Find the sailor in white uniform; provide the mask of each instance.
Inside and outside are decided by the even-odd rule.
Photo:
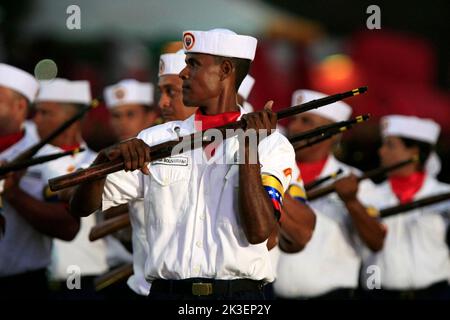
[[[94,294],[93,285],[93,277],[107,271],[106,256],[106,246],[104,241],[90,242],[88,238],[89,231],[96,223],[95,215],[81,219],[80,231],[71,242],[55,239],[53,242],[52,261],[49,267],[49,275],[55,290],[61,295],[80,295],[87,297]],[[88,81],[70,81],[65,79],[57,78],[50,81],[41,81],[41,88],[35,101],[36,113],[34,120],[40,137],[44,138],[85,107],[91,103],[91,93]],[[62,152],[82,148],[86,150],[72,156],[68,156],[30,168],[31,172],[40,173],[44,181],[88,166],[97,154],[89,148],[82,138],[81,131],[81,121],[77,121],[38,152],[39,156]],[[46,202],[67,206],[46,184],[42,190],[42,194]],[[81,278],[81,290],[72,290],[68,287],[67,280],[75,272],[80,272]]]
[[[132,79],[123,80],[116,84],[106,87],[104,91],[105,102],[111,114],[111,124],[113,129],[120,141],[128,139],[137,136],[139,132],[148,127],[152,126],[155,120],[153,111],[152,110],[154,102],[154,89],[153,84],[140,82]],[[137,199],[128,203],[130,220],[132,228],[133,273],[127,281],[129,288],[138,295],[147,296],[150,290],[150,284],[145,280],[144,273],[145,260],[148,254],[148,242],[147,244],[144,223],[144,206],[143,199]]]
[[[448,280],[450,276],[450,268],[449,249],[446,243],[445,239],[450,217],[450,201],[446,201],[409,211],[402,214],[384,218],[380,221],[387,227],[387,236],[382,250],[378,252],[365,252],[363,263],[365,268],[376,267],[380,281],[381,290],[373,290],[372,274],[362,273],[362,285],[370,297],[392,299],[401,298],[434,299],[449,297]],[[415,156],[419,156],[419,163],[410,164],[392,172],[386,181],[376,187],[381,199],[377,205],[379,209],[390,207],[438,194],[450,191],[450,186],[437,180],[432,175],[428,173],[426,163],[438,140],[440,127],[435,121],[412,116],[390,115],[381,119],[381,130],[383,141],[379,154],[383,165],[389,165]]]
[[[148,167],[145,163],[151,159],[144,156],[150,146],[198,131],[200,123],[202,130],[235,121],[244,113],[236,104],[237,87],[245,76],[256,49],[256,39],[222,29],[209,31],[186,31],[183,36],[187,65],[180,73],[183,83],[183,100],[186,106],[200,106],[196,113],[184,121],[173,121],[144,130],[137,139],[121,143],[113,152],[127,152],[124,148],[129,146],[139,155],[144,155],[126,162],[126,169],[142,168],[146,175],[139,171],[130,172],[122,171],[109,175],[106,180],[83,184],[77,187],[71,203],[72,213],[82,215],[89,214],[101,205],[103,192],[103,208],[123,203],[140,197],[144,198],[145,221],[149,251],[145,266],[145,278],[152,283],[150,298],[193,299],[199,297],[203,299],[237,299],[262,298],[262,284],[273,281],[274,271],[270,262],[266,242],[275,225],[281,202],[282,192],[289,186],[291,174],[286,174],[294,164],[294,152],[287,139],[276,131],[258,143],[258,164],[240,163],[238,156],[239,143],[237,138],[226,139],[222,144],[213,144],[213,148],[198,149],[152,162]],[[275,128],[275,119],[268,109],[258,114],[244,116],[250,129]],[[112,154],[100,153],[95,163],[102,163]],[[131,154],[122,154],[127,159]]]
[[[0,242],[0,298],[45,298],[47,293],[47,286],[46,269],[50,263],[51,257],[52,238],[59,238],[67,241],[74,238],[79,229],[79,220],[71,215],[65,206],[59,204],[45,203],[42,192],[46,183],[43,179],[40,171],[30,169],[25,173],[15,173],[8,176],[3,182],[3,188],[1,196],[3,200],[3,212],[6,222],[6,232]],[[22,152],[38,142],[36,133],[29,123],[26,127],[25,121],[29,104],[33,103],[40,85],[33,76],[17,68],[4,64],[0,64],[0,109],[0,159],[10,161],[16,157]]]
[[[349,214],[347,204],[336,192],[318,199],[308,202],[316,214],[316,221],[315,228],[310,241],[302,251],[294,254],[280,253],[277,268],[277,277],[274,286],[277,297],[287,299],[336,298],[352,298],[358,285],[359,270],[361,261],[355,239],[359,233],[354,215]],[[309,183],[323,177],[333,174],[342,169],[344,175],[354,174],[359,175],[359,171],[337,160],[333,154],[333,149],[340,137],[333,138],[296,152],[296,156],[299,170],[294,170],[293,177],[298,183]],[[338,121],[348,120],[352,112],[351,107],[344,102],[340,101],[321,108],[309,111],[299,115],[289,123],[289,134],[296,134]],[[324,97],[324,94],[309,90],[299,90],[293,93],[292,105],[295,105]],[[362,181],[358,193],[358,198],[364,197],[374,189],[374,185],[369,181]],[[289,189],[289,194],[300,201],[307,201],[303,188],[294,186]],[[373,218],[367,216],[370,224]]]
[[[160,56],[158,80],[158,86],[160,94],[158,103],[164,122],[179,120],[184,120],[188,118],[197,111],[197,107],[188,107],[183,104],[182,82],[183,82],[179,75],[182,69],[184,69],[186,65],[185,60],[186,56],[183,50],[179,50],[177,53],[165,53]]]

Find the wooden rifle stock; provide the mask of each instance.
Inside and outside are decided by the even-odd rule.
[[[104,211],[102,214],[105,220],[108,220],[115,217],[121,216],[128,213],[129,208],[128,203],[113,207],[112,207]]]
[[[106,273],[101,276],[97,277],[94,281],[94,285],[97,292],[115,283],[126,280],[127,279],[134,273],[133,269],[133,265],[131,263],[129,264],[125,264]]]
[[[130,225],[130,219],[128,214],[123,214],[112,218],[111,218],[93,227],[90,232],[89,237],[89,241],[94,241],[113,233]]]

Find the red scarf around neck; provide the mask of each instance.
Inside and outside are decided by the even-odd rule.
[[[407,203],[412,201],[416,193],[419,191],[423,184],[425,179],[425,172],[418,171],[406,177],[398,176],[393,176],[389,177],[389,182],[394,193],[401,203]]]
[[[214,115],[206,115],[202,114],[201,110],[199,109],[195,112],[196,129],[199,130],[200,128],[198,125],[200,121],[201,125],[201,130],[207,130],[212,128],[217,127],[236,121],[240,116],[240,112],[238,111],[227,112]]]
[[[227,112],[215,115],[206,115],[202,114],[200,109],[198,109],[195,114],[195,125],[197,130],[206,130],[217,127],[236,121],[240,115],[240,111]],[[218,144],[213,142],[208,144],[204,149],[206,156],[208,160],[214,156],[216,148]]]
[[[25,133],[22,129],[22,131],[13,134],[2,136],[0,136],[0,152],[2,152],[9,148],[10,147],[15,144],[23,138],[25,134]]]
[[[320,175],[326,163],[328,158],[324,158],[324,159],[318,161],[310,162],[297,162],[298,167],[300,168],[301,174],[302,177],[305,184],[307,184],[316,180]]]
[[[80,147],[80,143],[75,143],[77,144],[69,145],[63,145],[57,146],[60,148],[65,151],[71,151],[77,149],[81,148]]]

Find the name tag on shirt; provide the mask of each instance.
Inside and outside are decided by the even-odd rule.
[[[174,157],[165,158],[158,160],[153,161],[151,164],[154,165],[160,165],[179,166],[187,166],[188,164],[188,158],[183,156],[172,156]]]

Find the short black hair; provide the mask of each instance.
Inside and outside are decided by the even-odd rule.
[[[227,59],[231,61],[233,65],[236,70],[236,77],[235,88],[237,92],[242,82],[249,72],[251,63],[251,60],[247,59],[238,58],[234,58],[218,56],[214,56],[215,58],[215,62],[219,64],[220,63]]]
[[[407,148],[418,147],[419,151],[419,163],[422,169],[426,162],[430,154],[433,150],[433,145],[430,144],[425,142],[412,139],[408,138],[400,137],[403,143]]]

